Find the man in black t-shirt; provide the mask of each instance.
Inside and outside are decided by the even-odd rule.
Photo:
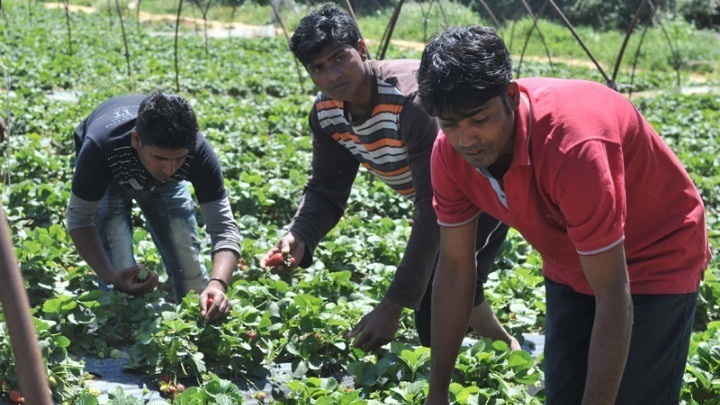
[[[154,290],[158,284],[158,276],[152,271],[144,281],[139,275],[143,266],[136,263],[133,253],[132,206],[137,202],[164,263],[177,301],[191,290],[199,292],[202,314],[209,320],[224,318],[231,310],[226,291],[239,256],[241,238],[226,195],[221,167],[213,150],[199,130],[194,111],[188,102],[179,96],[156,93],[151,95],[124,95],[107,100],[94,110],[75,130],[77,159],[67,214],[67,226],[80,255],[98,275],[101,286],[109,285],[128,294],[139,295]],[[212,242],[212,271],[209,279],[201,254],[197,229],[196,206],[189,191],[188,182],[192,184]]]

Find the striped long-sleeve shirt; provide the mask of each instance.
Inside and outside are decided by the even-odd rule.
[[[372,112],[368,118],[357,122],[352,120],[342,103],[319,93],[310,114],[309,121],[313,134],[313,151],[312,174],[307,183],[296,214],[290,227],[290,231],[301,236],[306,241],[306,251],[301,266],[310,266],[312,255],[319,242],[337,223],[343,214],[360,164],[402,195],[414,201],[415,211],[411,234],[406,250],[386,297],[400,305],[411,308],[418,308],[427,286],[439,245],[439,231],[432,201],[429,165],[432,147],[438,131],[437,121],[423,110],[416,96],[417,88],[415,73],[418,67],[418,60],[369,61],[373,74]]]

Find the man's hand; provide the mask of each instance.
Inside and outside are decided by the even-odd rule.
[[[362,318],[348,336],[351,338],[358,336],[355,340],[354,347],[359,348],[366,352],[375,350],[388,343],[394,339],[399,324],[399,320],[403,307],[394,303],[387,298],[383,298],[376,308]]]
[[[113,274],[109,283],[114,284],[115,289],[128,294],[136,296],[145,294],[154,290],[159,285],[159,275],[151,271],[147,271],[147,277],[142,281],[139,276],[144,267],[143,265],[137,265],[132,267],[124,269],[117,273]]]
[[[276,253],[289,253],[292,258],[294,258],[295,262],[289,266],[285,264],[275,266],[270,268],[271,273],[284,276],[290,273],[303,259],[306,245],[304,239],[289,232],[284,236],[272,247],[260,261],[261,267],[266,267],[268,259]]]
[[[231,310],[231,304],[224,291],[213,284],[209,284],[200,296],[200,301],[201,315],[205,317],[206,322],[210,322],[226,318]]]

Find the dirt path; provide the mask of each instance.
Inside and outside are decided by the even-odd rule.
[[[243,33],[252,32],[266,32],[269,30],[264,26],[251,25],[235,22],[225,22],[207,19],[209,35],[214,36],[209,32],[227,32],[231,29],[234,31]],[[149,21],[163,23],[168,23],[174,25],[177,19],[177,15],[165,14],[159,14],[149,13],[141,11],[138,18],[142,21]],[[200,18],[184,17],[180,17],[181,24],[188,26],[193,26],[203,27],[204,20]],[[76,12],[94,13],[98,12],[97,8],[85,6],[69,5],[69,11]],[[46,8],[60,8],[64,9],[65,5],[62,3],[43,3]],[[282,35],[282,30],[278,28],[274,30],[273,35]],[[133,11],[133,19],[135,16],[136,11]],[[253,37],[253,35],[248,35],[248,37]]]
[[[216,20],[207,20],[208,28],[208,36],[214,38],[240,37],[249,38],[285,36],[282,29],[271,24],[265,25],[253,25],[236,22],[224,22]],[[177,15],[148,13],[140,11],[139,17],[141,21],[148,21],[166,23],[174,25],[177,18]],[[552,57],[553,62],[563,63],[572,67],[583,67],[596,70],[595,64],[591,60]],[[421,42],[402,40],[392,40],[391,43],[399,48],[408,49],[420,52],[424,49],[425,44]],[[194,27],[203,27],[204,22],[201,18],[181,17],[181,24]],[[94,13],[99,11],[93,7],[70,5],[69,9],[74,12]],[[708,81],[707,76],[691,73],[689,79],[694,83],[702,84]],[[525,55],[524,60],[547,62],[547,57],[539,56]],[[65,8],[64,3],[43,3],[46,8]],[[372,39],[367,39],[368,44],[372,46],[379,46],[380,42]],[[292,31],[287,34],[292,36]]]

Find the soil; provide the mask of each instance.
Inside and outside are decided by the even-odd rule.
[[[235,22],[223,22],[215,20],[207,20],[208,30],[219,30],[217,29],[227,30],[231,28],[240,31],[251,31],[261,27]],[[177,15],[165,14],[158,14],[143,12],[138,13],[140,21],[148,21],[169,23],[174,25],[177,19]],[[180,21],[182,25],[191,26],[203,26],[204,20],[200,18],[181,17]],[[99,11],[95,8],[86,6],[69,5],[69,10],[73,12],[77,12],[94,13]],[[66,6],[62,3],[49,3],[43,3],[46,8],[63,8]],[[282,35],[282,31],[278,29],[278,34]]]

